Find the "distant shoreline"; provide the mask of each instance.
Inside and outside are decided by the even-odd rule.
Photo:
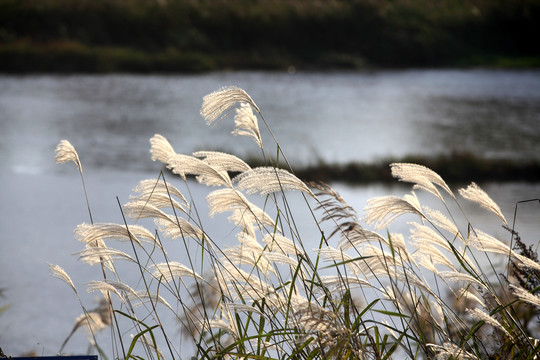
[[[377,1],[367,0],[271,0],[234,1],[216,0],[79,0],[52,0],[34,1],[0,0],[0,73],[190,73],[220,70],[303,70],[395,68],[540,68],[540,44],[536,36],[540,31],[540,3],[536,0],[496,1],[412,0]]]
[[[320,181],[328,183],[337,182],[352,184],[387,183],[395,184],[395,180],[392,176],[389,165],[396,162],[413,163],[426,166],[437,173],[449,184],[465,184],[473,181],[478,183],[491,182],[527,182],[540,183],[540,161],[529,160],[524,161],[505,159],[483,159],[469,153],[456,153],[448,155],[440,155],[435,157],[417,156],[408,156],[398,159],[388,159],[370,163],[351,162],[341,164],[321,162],[313,165],[299,166],[292,164],[295,175],[305,181]],[[258,161],[248,159],[248,164],[253,167],[264,165]]]
[[[282,58],[277,57],[263,60],[252,54],[210,54],[199,52],[184,52],[173,50],[162,52],[148,53],[133,49],[118,47],[89,47],[76,43],[64,43],[36,44],[24,43],[0,44],[0,74],[31,74],[35,73],[68,74],[80,73],[93,74],[125,73],[142,74],[160,73],[188,74],[227,70],[236,71],[248,70],[293,71],[312,71],[345,70],[360,71],[365,70],[421,68],[464,68],[513,69],[540,69],[540,56],[489,56],[458,59],[444,64],[431,65],[389,66],[367,63],[360,57],[350,54],[327,54],[322,61],[315,60],[311,62],[286,56]]]

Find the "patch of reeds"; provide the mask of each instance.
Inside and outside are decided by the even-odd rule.
[[[412,185],[412,191],[402,196],[384,196],[368,200],[362,216],[328,185],[304,182],[282,167],[290,166],[276,139],[277,160],[255,168],[231,154],[203,150],[190,155],[178,154],[164,136],[156,135],[149,141],[152,160],[163,162],[176,177],[162,172],[156,178],[143,180],[137,185],[129,202],[120,207],[124,223],[83,223],[76,228],[74,237],[84,245],[78,256],[82,262],[101,267],[104,276],[87,284],[87,290],[102,293],[106,310],[85,311],[78,320],[79,328],[86,328],[92,342],[96,332],[110,325],[114,358],[174,359],[187,356],[181,351],[189,338],[196,359],[431,359],[474,359],[497,358],[535,359],[539,351],[540,265],[533,248],[527,248],[499,208],[475,182],[454,193],[439,174],[421,164],[391,163],[391,176]],[[204,97],[201,113],[210,125],[234,117],[234,134],[253,138],[264,160],[269,158],[261,140],[258,121],[269,127],[255,102],[244,90],[229,86]],[[469,222],[459,203],[470,200],[495,216],[509,231],[509,244],[488,234],[490,230]],[[57,162],[74,161],[82,175],[82,167],[73,147],[63,140],[57,150]],[[205,211],[213,218],[228,214],[230,231],[217,231],[200,215]],[[409,221],[410,234],[392,233],[390,225],[403,216]],[[415,193],[422,191],[439,200],[439,209],[424,207]],[[78,295],[78,288],[59,266],[50,266],[53,275],[65,281]],[[204,210],[192,191],[193,187],[208,186]],[[223,240],[230,232],[236,234],[233,246],[223,246]],[[297,222],[305,213],[312,221]],[[450,212],[451,205],[457,205],[457,211]],[[178,322],[171,327],[170,318]]]

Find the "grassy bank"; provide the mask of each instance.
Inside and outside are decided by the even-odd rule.
[[[461,66],[534,67],[540,66],[540,47],[534,36],[540,32],[540,2],[536,0],[502,1],[474,0],[455,1],[445,0],[434,2],[426,0],[371,1],[367,0],[302,1],[282,0],[267,1],[121,0],[83,0],[75,2],[68,0],[27,1],[23,0],[0,0],[0,68],[4,72],[48,71],[53,72],[109,72],[200,71],[218,69],[284,69],[291,65],[301,69],[384,67]]]
[[[456,153],[448,155],[440,155],[436,157],[414,156],[407,156],[403,158],[386,159],[371,163],[350,162],[341,164],[320,162],[314,165],[294,167],[294,174],[305,181],[343,182],[353,184],[363,184],[376,182],[393,183],[395,180],[389,167],[390,163],[413,163],[425,166],[440,174],[449,184],[462,184],[474,181],[481,183],[489,181],[496,182],[521,181],[534,182],[540,182],[540,163],[533,161],[522,161],[506,159],[486,159],[478,157],[470,153]],[[251,166],[261,166],[256,160],[247,160]]]

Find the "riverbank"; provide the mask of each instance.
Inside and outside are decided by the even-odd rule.
[[[426,67],[485,67],[523,68],[540,67],[540,46],[534,36],[540,32],[540,2],[533,0],[506,1],[468,0],[457,2],[449,0],[435,2],[424,0],[371,1],[367,0],[301,1],[282,0],[266,1],[248,1],[170,0],[166,1],[120,0],[73,1],[67,0],[28,1],[0,0],[0,71],[7,73],[24,73],[47,72],[53,73],[170,72],[196,72],[229,69],[309,70]]]
[[[392,177],[389,165],[396,162],[413,163],[426,166],[440,175],[447,183],[459,185],[469,183],[473,181],[478,183],[489,182],[503,183],[508,182],[528,182],[535,183],[540,182],[540,163],[533,161],[522,161],[506,159],[489,159],[481,158],[469,153],[454,153],[447,155],[440,155],[436,157],[414,156],[408,156],[398,159],[386,159],[371,163],[352,162],[341,164],[332,164],[321,162],[314,165],[294,167],[294,173],[304,181],[322,181],[327,183],[338,182],[352,185],[359,184],[380,183],[384,184],[395,183],[395,178]],[[247,161],[252,166],[261,166],[262,164],[256,161]]]

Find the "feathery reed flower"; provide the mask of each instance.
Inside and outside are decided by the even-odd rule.
[[[315,198],[315,196],[304,182],[286,170],[272,167],[258,167],[245,172],[237,176],[233,180],[233,182],[237,182],[240,190],[245,190],[248,195],[257,193],[264,195],[275,192],[290,190],[301,191]]]
[[[449,342],[445,342],[442,346],[435,344],[427,344],[427,346],[433,349],[436,353],[436,360],[479,360],[479,358],[473,354],[470,353],[455,344]]]
[[[116,281],[108,279],[98,281],[94,280],[86,284],[87,288],[87,292],[100,291],[105,298],[108,293],[112,293],[116,295],[124,303],[126,303],[126,298],[121,293],[131,294],[135,297],[138,296],[135,290],[128,285],[119,281]]]
[[[76,227],[74,234],[76,239],[91,246],[96,247],[104,246],[103,239],[108,239],[120,241],[132,241],[142,247],[142,243],[143,241],[150,244],[159,246],[153,234],[145,228],[139,225],[132,225],[128,226],[111,223],[100,223],[92,224],[82,223]]]
[[[89,342],[93,345],[95,345],[95,335],[99,332],[103,330],[111,324],[111,311],[110,307],[108,303],[105,299],[101,299],[99,306],[95,309],[91,311],[81,315],[75,320],[75,324],[74,331],[79,329],[85,331]]]
[[[438,272],[438,276],[444,279],[449,280],[456,282],[464,282],[467,284],[475,284],[481,287],[486,290],[489,290],[487,286],[482,282],[474,277],[468,274],[463,273],[456,271],[451,271],[442,271]]]
[[[477,184],[473,182],[467,188],[459,190],[460,195],[466,199],[474,202],[493,213],[501,219],[505,225],[508,225],[507,221],[502,213],[500,208]]]
[[[77,152],[71,143],[67,140],[61,140],[57,146],[55,150],[55,162],[59,164],[71,161],[76,165],[80,173],[82,174],[82,166]]]
[[[243,89],[233,86],[224,87],[219,90],[207,95],[203,98],[203,103],[200,112],[201,116],[206,120],[208,125],[210,125],[215,121],[220,118],[226,117],[230,108],[239,103],[246,103],[253,107],[260,114],[260,110],[252,99]]]
[[[478,230],[470,237],[470,245],[477,249],[477,250],[495,253],[510,256],[520,261],[522,266],[528,267],[540,271],[540,264],[532,260],[525,256],[519,254],[514,251],[507,245],[503,243],[497,239],[482,231]]]
[[[152,275],[154,278],[159,279],[163,277],[167,282],[170,282],[177,278],[188,276],[198,280],[203,280],[203,278],[194,271],[186,266],[180,263],[176,262],[168,262],[152,265],[151,268],[154,269]]]
[[[493,317],[481,310],[477,308],[473,309],[467,309],[466,311],[472,319],[482,321],[503,332],[507,337],[512,338],[512,335],[503,327],[499,321],[498,321]]]
[[[367,201],[367,205],[364,209],[365,215],[365,221],[369,224],[374,225],[376,229],[384,228],[391,224],[395,219],[404,214],[414,214],[418,215],[422,218],[426,218],[422,212],[420,204],[414,192],[407,194],[402,198],[395,196],[385,196],[373,198]]]
[[[134,259],[126,253],[120,250],[111,248],[93,247],[88,247],[78,253],[80,261],[92,265],[103,263],[109,270],[114,271],[114,267],[113,264],[114,260],[127,260],[133,263],[136,263],[135,259]]]
[[[163,163],[167,163],[169,157],[176,154],[173,148],[166,138],[159,134],[155,134],[150,140],[151,147],[150,149],[151,157],[152,161],[159,161]]]
[[[213,151],[197,151],[192,155],[201,159],[213,168],[230,172],[240,172],[240,173],[251,170],[251,167],[245,162],[241,159],[231,154],[221,152]]]
[[[55,265],[49,264],[49,269],[50,271],[52,276],[57,278],[65,282],[72,288],[75,293],[77,293],[76,287],[75,286],[71,279],[65,271],[59,265]]]
[[[209,214],[211,217],[218,213],[229,211],[235,212],[233,219],[238,220],[238,216],[244,222],[248,224],[255,224],[253,223],[274,227],[275,225],[274,221],[268,214],[258,207],[250,202],[242,193],[234,189],[228,189],[226,188],[213,191],[207,196],[207,200],[209,207]]]
[[[456,223],[452,221],[442,213],[438,210],[432,209],[426,206],[423,206],[424,213],[430,222],[435,227],[439,229],[443,229],[450,233],[453,238],[459,238],[462,242],[466,242],[464,238],[457,226]]]
[[[401,181],[415,183],[414,188],[421,188],[433,194],[443,201],[444,201],[435,185],[437,185],[446,191],[450,195],[455,198],[453,193],[444,181],[437,173],[426,167],[421,165],[405,163],[394,163],[390,165],[391,169],[392,175]]]
[[[485,309],[486,305],[482,299],[472,292],[476,290],[474,287],[468,287],[470,286],[459,289],[456,295],[457,295],[456,301],[460,306],[463,305],[467,308],[471,308],[475,307],[479,305]]]
[[[131,199],[151,202],[155,206],[159,208],[164,207],[173,207],[186,213],[189,206],[186,199],[180,191],[174,186],[162,180],[154,179],[147,179],[139,182],[133,191],[139,194],[130,196]]]
[[[340,240],[338,244],[338,248],[344,251],[346,251],[351,248],[355,248],[359,246],[364,243],[379,243],[389,245],[388,240],[375,231],[368,230],[363,228],[359,226],[355,226],[349,231],[343,232]]]
[[[235,128],[232,132],[233,135],[246,136],[252,137],[260,148],[262,149],[263,147],[261,136],[259,130],[257,119],[253,113],[252,109],[250,105],[246,103],[241,103],[239,108],[236,109],[236,114],[234,118],[235,122]]]
[[[202,239],[204,236],[204,232],[194,224],[180,217],[170,217],[166,218],[158,218],[153,220],[155,224],[165,237],[173,239],[184,239],[188,238],[197,239]]]
[[[523,301],[540,308],[540,296],[534,295],[530,292],[523,288],[510,284],[509,286],[513,294],[518,298]]]
[[[167,168],[169,169],[174,173],[181,176],[186,181],[186,175],[194,175],[199,182],[208,186],[223,186],[232,187],[231,179],[226,171],[222,169],[213,167],[209,164],[193,156],[178,154],[173,154],[167,160]]]
[[[262,240],[268,247],[269,251],[275,251],[279,250],[286,255],[296,255],[304,253],[293,241],[284,236],[280,234],[274,233],[276,234],[265,234]]]

